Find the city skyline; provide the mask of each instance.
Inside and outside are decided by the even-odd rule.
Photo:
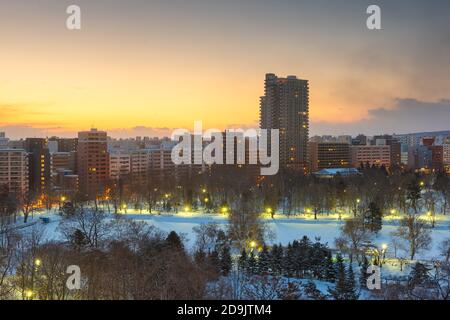
[[[95,127],[108,131],[112,137],[168,136],[174,128],[186,127],[190,129],[195,120],[203,120],[205,127],[223,129],[230,127],[258,127],[259,97],[263,95],[262,81],[266,72],[286,76],[293,74],[310,81],[310,134],[378,134],[444,130],[449,129],[446,119],[450,118],[449,75],[450,67],[446,60],[450,53],[450,27],[447,22],[448,2],[435,0],[424,4],[418,1],[376,2],[382,9],[382,30],[370,31],[365,27],[367,1],[304,2],[284,1],[229,1],[225,2],[193,1],[188,4],[178,1],[128,2],[126,11],[119,1],[78,1],[82,11],[82,31],[65,30],[66,8],[70,3],[47,0],[32,4],[20,0],[12,4],[0,0],[0,34],[4,43],[0,57],[0,129],[10,137],[76,136],[76,132]],[[334,28],[332,37],[329,28]]]

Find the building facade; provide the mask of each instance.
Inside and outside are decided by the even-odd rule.
[[[29,185],[28,174],[28,159],[26,150],[10,149],[0,149],[0,187],[6,187],[9,193],[13,195],[18,199],[22,198],[27,194]]]
[[[28,153],[29,181],[29,189],[30,193],[36,196],[40,196],[48,193],[51,188],[51,158],[47,143],[47,139],[41,138],[27,138],[25,141],[25,149]]]
[[[96,129],[91,129],[90,131],[80,132],[78,134],[77,167],[77,171],[79,182],[79,187],[83,196],[92,199],[103,193],[105,186],[109,179],[109,155],[107,149],[107,133]]]
[[[351,148],[351,160],[352,166],[356,167],[360,167],[361,165],[380,166],[391,167],[391,147],[388,145],[352,145]]]
[[[315,172],[319,171],[323,169],[338,168],[346,168],[350,167],[350,146],[348,143],[330,142],[308,142],[308,150],[310,171]]]
[[[280,138],[279,143],[280,148],[279,153],[280,168],[305,169],[307,164],[307,145],[309,133],[309,81],[299,79],[295,76],[289,76],[286,78],[280,78],[273,74],[266,74],[265,81],[265,89],[264,96],[260,98],[260,129],[279,129]]]
[[[131,172],[131,155],[129,154],[115,153],[114,154],[110,154],[110,161],[109,165],[110,169],[110,178],[114,180],[119,180],[117,179],[124,178],[129,177],[129,176]]]

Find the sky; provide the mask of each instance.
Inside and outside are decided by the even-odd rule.
[[[311,134],[358,134],[401,133],[450,129],[450,0],[398,0],[382,1],[370,0],[141,0],[39,0],[0,0],[0,129],[12,138],[31,136],[73,136],[78,131],[94,127],[108,131],[111,136],[122,137],[141,135],[169,135],[173,128],[192,128],[195,120],[202,120],[204,128],[257,127],[260,97],[264,90],[265,73],[275,73],[280,76],[294,75],[310,81],[310,106]],[[81,30],[71,31],[66,28],[66,7],[74,3],[81,7]],[[382,30],[368,30],[366,26],[366,8],[372,4],[380,5]]]

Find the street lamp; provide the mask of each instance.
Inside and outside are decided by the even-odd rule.
[[[190,211],[190,207],[189,206],[185,206],[184,208],[184,212],[189,212]]]
[[[32,299],[33,295],[33,291],[31,290],[26,290],[25,293],[26,298],[30,300]]]
[[[266,207],[266,213],[271,214],[273,212],[272,208],[268,207],[267,209]]]
[[[224,207],[221,208],[221,213],[225,214],[228,213],[228,208],[224,206]]]
[[[356,202],[358,205],[361,201],[362,200],[358,198],[357,200],[356,198]]]
[[[381,249],[382,247],[382,252],[381,250],[382,255],[382,259],[381,266],[385,261],[385,257],[388,246],[387,244],[382,244]]]
[[[390,212],[391,216],[392,215],[396,214],[396,209],[391,209]]]
[[[36,267],[40,267],[42,263],[43,262],[39,259],[35,259],[34,263]]]

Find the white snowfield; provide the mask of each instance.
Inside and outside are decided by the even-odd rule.
[[[273,219],[267,216],[263,219],[273,234],[273,238],[267,240],[269,244],[279,243],[286,245],[294,240],[307,236],[312,241],[319,237],[322,243],[328,243],[329,248],[334,248],[335,238],[339,237],[341,227],[344,222],[345,216],[340,220],[337,215],[320,215],[316,221],[312,216],[301,215],[290,217],[278,214]],[[148,223],[167,233],[173,231],[184,236],[187,249],[192,249],[195,242],[195,235],[193,228],[202,224],[211,223],[217,223],[225,228],[228,222],[227,216],[219,214],[210,214],[194,212],[166,213],[156,213],[150,214],[128,209],[126,213],[119,213],[125,218]],[[443,240],[450,239],[450,216],[436,216],[436,224],[431,233],[432,237],[431,249],[419,252],[415,258],[429,261],[439,258],[440,253],[439,246]],[[385,258],[394,257],[394,252],[391,234],[397,227],[398,219],[387,217],[383,222],[383,229],[373,237],[372,243],[380,247],[384,244],[388,246]],[[50,223],[44,224],[48,239],[57,239],[61,236],[58,231],[60,216],[55,212],[40,212],[31,217],[31,221],[44,217],[50,217]],[[397,257],[407,258],[408,254],[399,249],[397,253]],[[115,216],[111,214],[111,219]]]

